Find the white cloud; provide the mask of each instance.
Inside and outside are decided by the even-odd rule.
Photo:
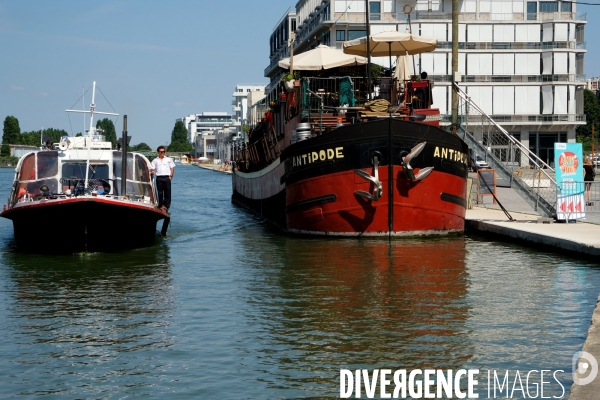
[[[20,86],[13,85],[9,87],[11,88],[9,89],[16,91],[21,91],[25,90],[25,88]]]
[[[185,103],[181,101],[177,101],[179,102],[175,102],[174,105],[178,107],[180,107],[184,105]]]

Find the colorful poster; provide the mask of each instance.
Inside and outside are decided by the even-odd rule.
[[[559,186],[557,197],[557,220],[567,220],[585,218],[584,177],[582,143],[555,143],[554,148],[556,172],[556,180]]]

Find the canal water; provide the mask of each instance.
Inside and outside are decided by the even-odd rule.
[[[549,370],[543,378],[533,372],[526,388],[532,397],[544,379],[544,396],[568,398],[572,357],[583,345],[600,287],[600,270],[597,264],[473,236],[423,240],[312,239],[282,236],[268,225],[231,204],[231,176],[188,166],[178,167],[173,182],[172,220],[168,236],[150,248],[113,254],[77,254],[65,256],[20,253],[14,247],[11,221],[0,219],[0,377],[0,399],[48,395],[58,398],[182,398],[223,399],[338,398],[340,394],[340,370],[414,369],[479,369],[478,398],[488,398],[487,374],[497,372],[500,381],[508,374],[511,389],[518,373],[524,387],[529,370]],[[49,215],[32,226],[32,240],[43,241],[57,224],[67,224],[78,215]],[[7,198],[13,171],[0,168],[0,198]],[[136,228],[101,215],[97,223],[110,223],[135,235]],[[524,398],[518,386],[514,398]]]

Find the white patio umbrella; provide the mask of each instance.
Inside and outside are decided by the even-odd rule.
[[[410,71],[408,63],[408,56],[404,55],[398,55],[396,58],[396,67],[394,72],[394,76],[397,80],[401,82],[405,80],[410,80]]]
[[[321,45],[311,50],[299,54],[295,54],[292,61],[294,70],[314,70],[329,69],[342,66],[361,65],[367,64],[367,60],[365,57],[347,54],[340,50],[324,45]],[[279,66],[283,68],[290,68],[290,57],[279,61]]]

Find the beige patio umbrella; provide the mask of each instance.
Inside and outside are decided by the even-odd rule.
[[[438,40],[408,33],[404,33],[396,31],[386,31],[376,34],[370,36],[370,49],[372,58],[373,57],[395,55],[412,55],[432,51],[436,48]],[[349,41],[343,43],[343,52],[347,54],[367,56],[367,37],[362,37],[357,39]]]
[[[417,35],[395,31],[386,31],[370,36],[370,57],[377,57],[388,56],[390,60],[390,67],[392,55],[400,56],[403,55],[414,55],[435,50],[438,40]],[[349,41],[343,43],[343,51],[347,54],[367,56],[367,37],[362,37],[357,39]]]
[[[347,54],[340,50],[324,45],[321,45],[311,50],[298,54],[293,55],[293,70],[314,70],[329,69],[337,67],[356,65],[363,65],[368,63],[365,57]],[[290,57],[279,61],[278,65],[283,68],[290,68]]]

